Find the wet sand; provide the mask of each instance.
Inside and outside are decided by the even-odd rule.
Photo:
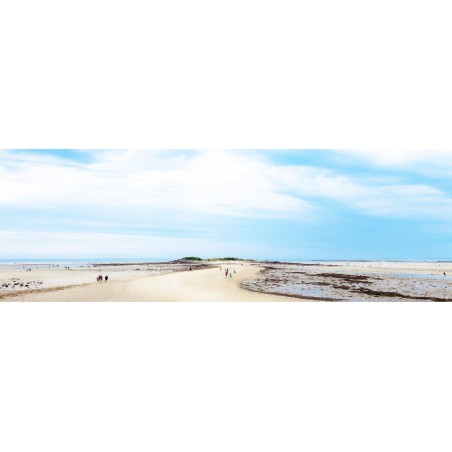
[[[245,282],[241,286],[247,289],[296,297],[303,299],[330,301],[448,301],[452,298],[452,263],[439,262],[435,263],[413,262],[327,262],[315,264],[309,263],[301,264],[273,263],[262,264],[263,268],[257,279]]]

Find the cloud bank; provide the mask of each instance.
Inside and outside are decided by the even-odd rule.
[[[181,249],[197,248],[221,252],[219,241],[237,243],[229,232],[225,234],[224,224],[236,228],[254,224],[258,230],[260,222],[273,222],[274,228],[281,224],[315,224],[333,220],[336,215],[350,214],[365,217],[410,221],[428,221],[437,225],[452,220],[452,195],[444,177],[432,178],[431,173],[436,167],[442,176],[452,169],[451,154],[443,151],[392,152],[334,151],[334,155],[353,162],[353,166],[336,165],[327,159],[323,151],[316,151],[315,159],[303,164],[304,151],[280,152],[285,158],[278,161],[278,153],[273,153],[272,158],[264,151],[138,151],[99,150],[95,151],[0,151],[0,206],[2,213],[0,244],[12,252],[11,242],[24,251],[33,245],[13,233],[21,233],[34,238],[34,243],[46,243],[51,254],[66,241],[81,240],[81,235],[107,234],[85,248],[98,256],[108,254],[106,248],[95,243],[107,243],[128,256],[127,248],[119,248],[118,242],[128,243],[130,254],[138,252],[137,243],[147,243],[149,252],[165,252],[157,243],[164,244],[167,250],[171,241]],[[53,235],[61,239],[57,248],[48,237]],[[424,174],[427,166],[431,175]],[[65,252],[75,253],[69,248]]]

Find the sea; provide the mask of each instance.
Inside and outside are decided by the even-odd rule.
[[[169,262],[177,258],[138,258],[130,257],[128,258],[97,258],[83,259],[73,258],[59,259],[43,258],[39,259],[33,258],[0,259],[0,268],[45,267],[67,267],[74,268],[91,266],[95,264],[137,263],[138,264],[146,263]],[[329,260],[325,259],[284,260],[273,260],[273,262],[277,262],[299,264],[310,264],[335,263],[340,264],[345,262],[354,263],[443,263],[445,264],[452,263],[452,259],[436,258],[426,258],[424,259],[365,259],[345,260],[333,259]]]
[[[0,268],[44,267],[67,267],[74,268],[91,266],[95,264],[107,264],[130,263],[144,263],[163,262],[167,262],[174,259],[139,258],[102,258],[80,259],[73,259],[69,258],[65,259],[34,259],[24,258],[22,259],[0,259]]]

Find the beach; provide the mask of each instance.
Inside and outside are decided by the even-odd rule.
[[[173,301],[179,302],[190,301],[216,302],[223,301],[291,301],[286,297],[252,292],[240,287],[241,283],[256,277],[262,271],[260,267],[244,263],[221,267],[214,264],[184,263],[163,263],[157,264],[104,265],[70,270],[62,268],[37,268],[27,272],[24,268],[0,269],[0,287],[8,283],[10,287],[2,287],[0,294],[0,301],[20,301],[31,302],[54,301],[68,302],[73,301]],[[108,281],[96,281],[98,274],[109,275]],[[233,277],[225,277],[225,268],[231,269]],[[16,284],[13,289],[10,284]]]
[[[305,263],[284,263],[274,262],[262,264],[263,269],[255,279],[243,283],[242,287],[252,290],[284,295],[317,301],[351,301],[355,302],[366,301],[372,302],[421,301],[449,301],[452,296],[452,262],[420,262],[398,261],[333,261],[329,262]]]
[[[158,263],[100,264],[75,267],[48,265],[17,265],[0,267],[0,301],[59,301],[63,302],[88,301],[201,301],[205,302],[250,301],[448,301],[452,296],[452,262],[420,262],[344,261],[308,263],[261,262],[241,261],[234,262],[210,261],[193,262],[183,261]],[[226,267],[230,271],[226,278],[225,273]],[[101,274],[103,281],[96,281]]]

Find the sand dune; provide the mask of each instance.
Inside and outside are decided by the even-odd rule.
[[[260,267],[245,265],[238,268],[233,278],[226,278],[223,271],[218,268],[180,272],[156,276],[122,278],[119,280],[111,279],[107,282],[92,282],[66,288],[48,288],[40,290],[26,292],[3,298],[3,301],[163,301],[217,301],[296,301],[291,298],[252,292],[240,288],[240,282],[253,278],[259,273]]]

